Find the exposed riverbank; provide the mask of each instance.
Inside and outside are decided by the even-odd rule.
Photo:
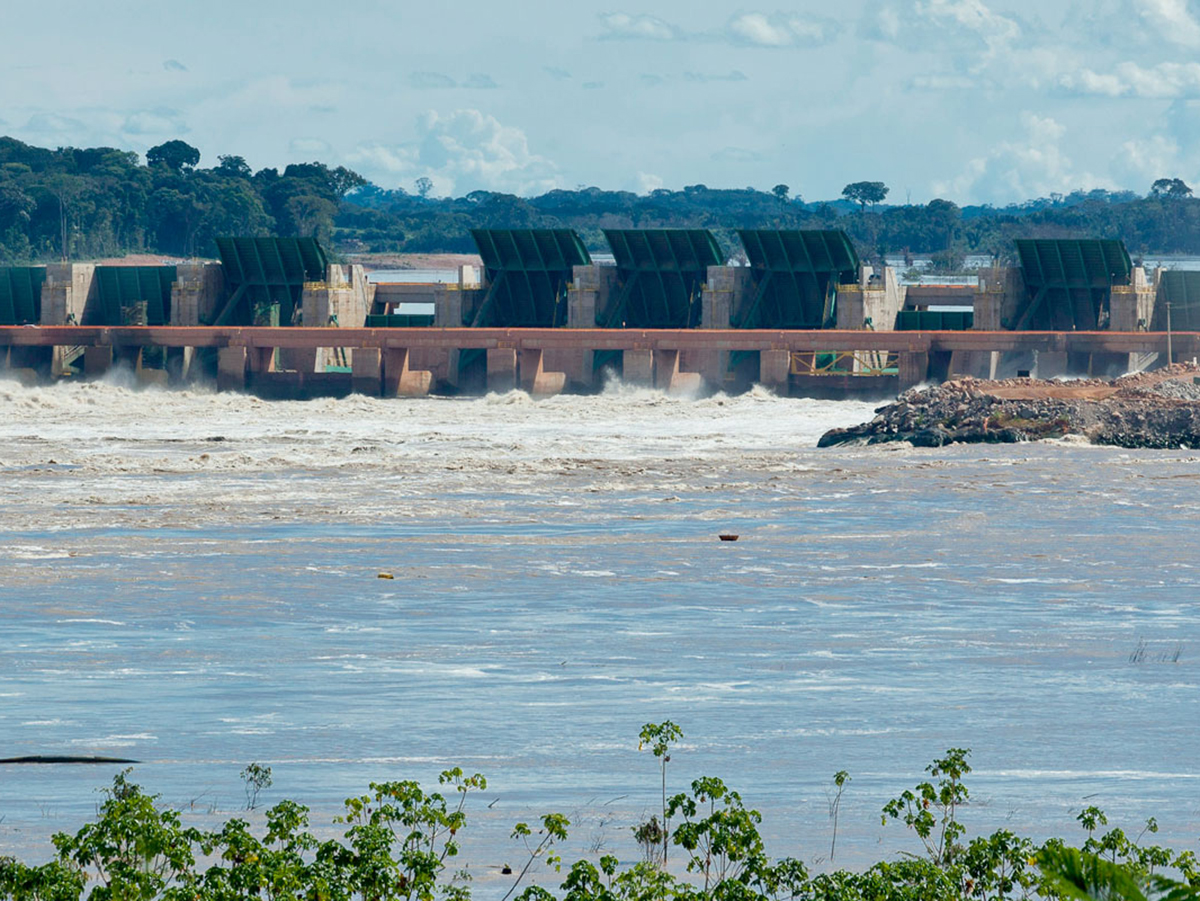
[[[906,392],[893,403],[877,409],[875,419],[861,425],[830,430],[819,440],[820,447],[905,442],[920,447],[936,447],[956,443],[1009,443],[1075,436],[1090,443],[1131,448],[1200,448],[1200,366],[1179,363],[1167,369],[1106,380],[1046,381],[1026,378],[990,381],[967,378]]]

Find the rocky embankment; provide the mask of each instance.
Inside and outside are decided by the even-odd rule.
[[[952,443],[1010,443],[1078,435],[1092,443],[1133,448],[1200,448],[1200,366],[1177,364],[1167,369],[1109,380],[1042,381],[1028,378],[991,381],[964,378],[933,387],[907,391],[893,403],[878,409],[872,422],[826,433],[820,440],[819,447],[904,441],[920,447],[936,447]]]

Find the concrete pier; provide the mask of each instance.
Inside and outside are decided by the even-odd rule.
[[[517,350],[513,348],[489,348],[486,352],[487,386],[488,393],[502,393],[510,391],[517,387]]]
[[[670,394],[686,394],[699,392],[703,387],[703,379],[699,373],[680,371],[681,352],[677,350],[654,350],[653,355],[654,381],[655,387]]]
[[[113,346],[89,346],[84,349],[84,373],[87,378],[99,378],[109,371],[113,362]]]
[[[786,394],[788,388],[791,363],[791,353],[785,350],[765,350],[760,352],[759,359],[759,383],[775,392]]]
[[[556,395],[562,392],[566,385],[567,377],[565,372],[548,371],[544,370],[544,352],[539,349],[527,349],[520,352],[520,380],[522,389],[535,397],[546,397]]]
[[[382,354],[382,397],[423,397],[429,395],[433,381],[433,373],[428,370],[409,369],[410,351],[406,348],[388,348]]]
[[[622,373],[622,381],[628,384],[652,386],[654,380],[654,351],[649,349],[634,349],[623,350]]]
[[[248,354],[246,346],[231,346],[220,348],[218,352],[218,362],[217,385],[219,391],[244,391],[246,386],[246,371]]]
[[[383,351],[378,348],[360,348],[355,351],[352,360],[352,389],[354,393],[374,397],[381,397],[383,381]]]
[[[912,387],[927,380],[930,360],[930,354],[926,352],[900,352],[899,357],[899,381],[902,390]]]

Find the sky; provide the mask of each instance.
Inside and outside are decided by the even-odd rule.
[[[527,195],[592,185],[640,192],[695,184],[768,190],[782,182],[809,201],[835,198],[849,181],[883,181],[891,188],[889,202],[1009,203],[1082,188],[1131,189],[1144,194],[1159,176],[1200,183],[1200,0],[849,0],[739,5],[739,0],[615,0],[600,6],[586,0],[319,0],[103,0],[46,0],[39,4],[0,0],[0,29],[11,35],[0,58],[0,132],[40,146],[111,146],[140,151],[177,137],[201,149],[203,167],[222,154],[239,154],[256,168],[317,160],[354,169],[382,187],[412,190],[415,178],[430,177],[438,196],[482,189]]]

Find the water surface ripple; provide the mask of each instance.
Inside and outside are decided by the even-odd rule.
[[[475,815],[463,857],[486,884],[497,865],[517,858],[505,837],[513,821],[558,808],[577,821],[571,852],[637,853],[627,827],[655,807],[655,761],[635,746],[641,723],[673,718],[687,734],[670,767],[675,787],[700,774],[721,775],[763,812],[773,851],[818,859],[829,846],[826,788],[839,768],[854,776],[842,807],[838,862],[855,863],[916,848],[900,826],[880,827],[879,808],[949,745],[973,748],[971,833],[1000,827],[1079,839],[1073,813],[1093,802],[1133,834],[1154,814],[1172,845],[1194,848],[1200,827],[1198,747],[1200,460],[1188,452],[1133,452],[1073,445],[815,450],[824,429],[870,418],[871,405],[778,399],[766,393],[685,401],[615,385],[601,396],[532,402],[521,393],[475,400],[265,402],[229,394],[135,392],[113,383],[30,389],[0,382],[0,440],[0,755],[97,753],[138,757],[137,778],[200,824],[233,814],[242,802],[237,771],[253,760],[274,766],[267,802],[290,796],[312,805],[319,826],[371,779],[430,778],[450,763],[485,772],[492,782]],[[0,767],[0,848],[43,856],[45,835],[83,823],[114,768]],[[742,535],[734,545],[716,541],[721,530]]]

